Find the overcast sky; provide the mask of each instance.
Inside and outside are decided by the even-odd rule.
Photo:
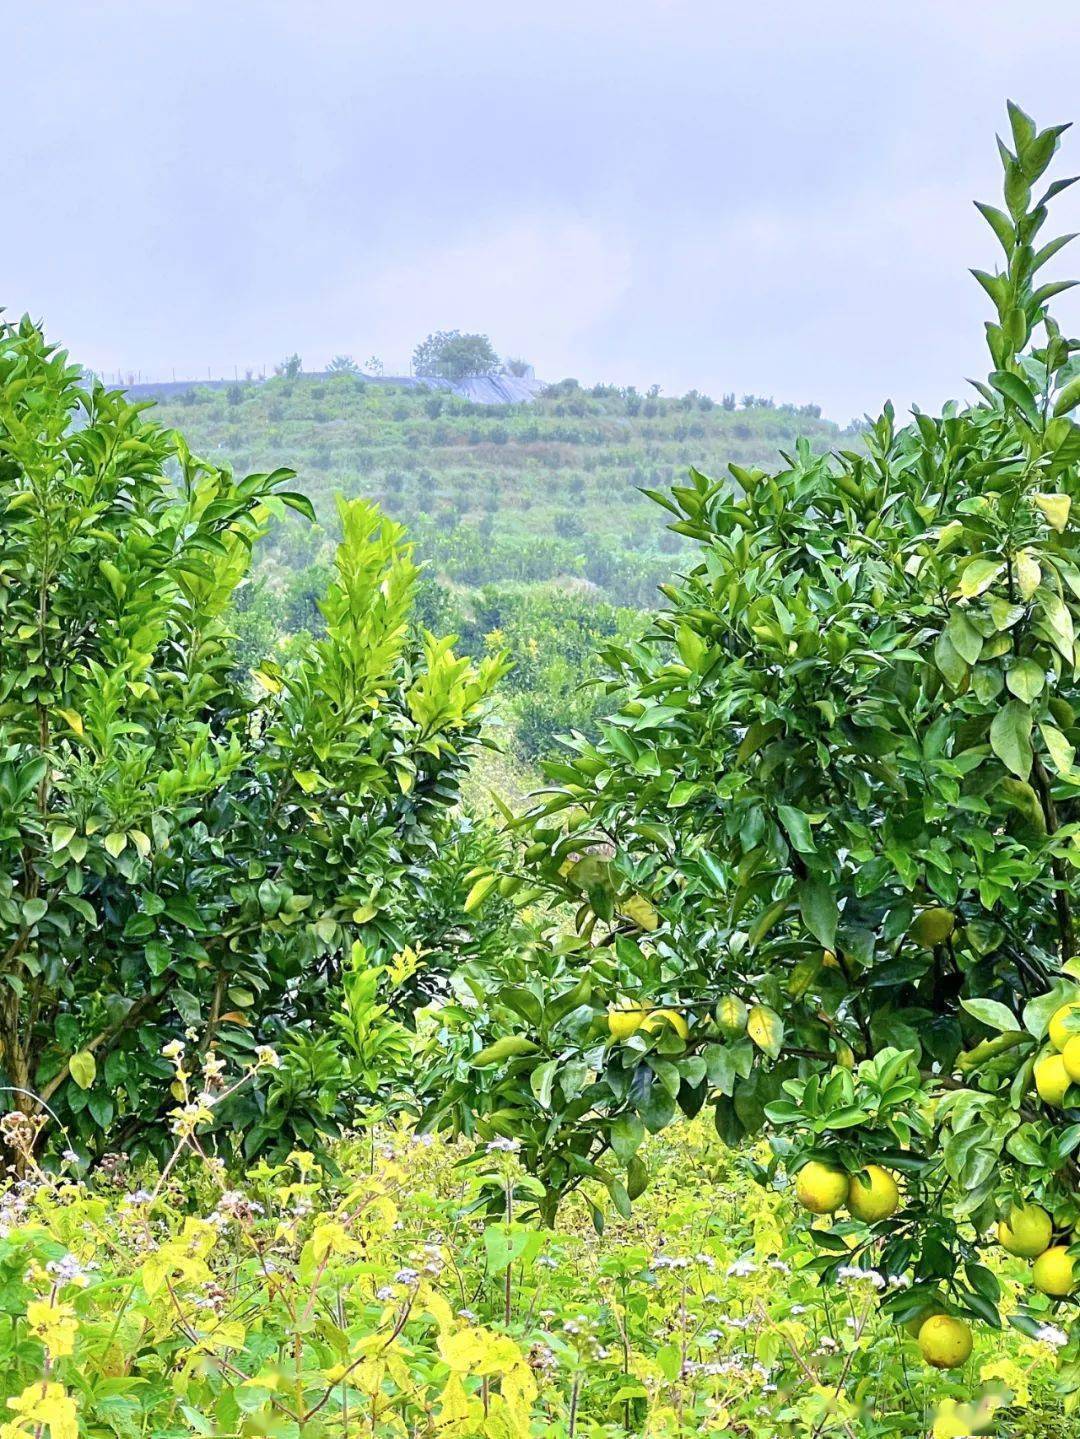
[[[431,329],[483,329],[502,354],[528,357],[541,377],[773,395],[779,400],[816,401],[841,422],[891,399],[935,408],[984,370],[982,327],[989,305],[966,269],[996,263],[996,243],[970,201],[999,198],[995,137],[1011,95],[1046,125],[1080,112],[1080,6],[1073,0],[1038,4],[1027,19],[1017,0],[751,0],[575,0],[370,3],[366,0],[0,0],[5,136],[1,151],[0,306],[31,313],[84,364],[162,378],[268,367],[293,349],[314,369],[338,352],[381,356],[389,373],[406,367],[413,345]],[[1080,197],[1069,191],[1045,230],[1080,229]],[[1055,173],[1080,172],[1080,130],[1065,137]],[[1051,272],[1080,273],[1080,241]],[[1080,302],[1059,304],[1066,325],[1080,329]]]

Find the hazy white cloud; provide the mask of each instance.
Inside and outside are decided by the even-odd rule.
[[[433,245],[377,268],[360,278],[355,294],[342,299],[353,320],[356,349],[368,335],[387,358],[402,364],[409,356],[402,346],[434,329],[479,329],[490,334],[497,348],[508,353],[522,353],[545,375],[564,372],[568,357],[591,348],[590,335],[596,326],[612,317],[631,287],[633,267],[630,252],[621,235],[580,218],[539,216],[519,217],[492,232],[446,245]]]
[[[104,368],[194,375],[269,365],[294,348],[313,366],[341,349],[400,363],[431,328],[487,329],[500,350],[530,357],[542,374],[816,400],[842,421],[890,397],[935,407],[981,368],[985,302],[965,269],[995,261],[994,242],[969,204],[1000,189],[992,132],[1003,127],[1006,95],[1028,104],[1042,124],[1072,118],[1080,11],[1074,0],[1048,0],[1032,25],[1019,23],[1014,0],[912,0],[881,6],[858,0],[755,0],[554,0],[528,9],[493,0],[386,7],[384,0],[175,0],[155,7],[142,0],[57,0],[8,8],[3,20],[6,109],[20,121],[0,155],[0,182],[11,221],[0,230],[0,305],[41,315],[78,358]],[[1047,233],[1080,228],[1080,187],[1061,198]],[[1080,137],[1066,136],[1058,174],[1080,169]],[[1080,330],[1080,301],[1065,295],[1059,305],[1067,327]]]

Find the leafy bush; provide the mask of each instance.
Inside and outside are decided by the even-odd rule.
[[[817,1270],[830,1277],[867,1254],[915,1284],[888,1307],[901,1320],[937,1305],[954,1317],[1000,1325],[999,1284],[983,1258],[997,1223],[1026,1208],[1038,1230],[1028,1307],[1009,1318],[1033,1333],[1053,1296],[1071,1296],[1080,1212],[1074,1181],[1078,1115],[1080,972],[1072,895],[1080,798],[1077,632],[1080,621],[1080,537],[1070,518],[1080,459],[1080,344],[1061,335],[1046,306],[1063,285],[1037,275],[1065,241],[1035,244],[1059,181],[1034,198],[1060,137],[1010,107],[1014,151],[1002,147],[1007,211],[981,206],[1006,255],[1001,274],[976,273],[998,312],[986,330],[994,368],[975,405],[897,428],[891,406],[869,430],[866,451],[819,457],[803,442],[778,473],[731,466],[734,485],[701,476],[657,499],[702,550],[643,643],[608,650],[623,701],[599,739],[544,767],[550,783],[523,825],[548,894],[574,904],[575,937],[551,928],[533,934],[528,1001],[515,965],[479,1027],[485,1082],[467,1097],[446,1091],[443,1120],[460,1124],[460,1103],[516,1134],[546,1187],[545,1204],[591,1175],[623,1206],[649,1181],[637,1154],[643,1135],[708,1106],[729,1142],[767,1130],[772,1154],[762,1177],[799,1172],[811,1210],[849,1213],[814,1234]],[[1080,1325],[1063,1352],[1063,1383],[1080,1390]]]
[[[169,1076],[159,1053],[164,1040],[194,1031],[202,1046],[243,1057],[281,1034],[301,1032],[334,1005],[342,964],[358,938],[377,964],[422,938],[410,929],[419,887],[452,824],[450,815],[489,690],[506,665],[494,654],[475,667],[409,621],[418,573],[399,528],[362,500],[340,506],[342,540],[322,608],[326,632],[301,655],[265,659],[254,677],[238,671],[226,615],[265,520],[289,507],[310,513],[308,500],[286,489],[290,471],[241,479],[193,456],[180,436],[145,422],[120,393],[81,389],[81,375],[27,320],[0,330],[0,556],[0,1040],[4,1099],[34,1128],[51,1115],[86,1160],[112,1145],[160,1149]],[[277,1139],[261,1089],[250,1093],[228,1123],[244,1122],[247,1153]]]

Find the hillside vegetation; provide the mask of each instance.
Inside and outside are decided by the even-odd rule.
[[[268,538],[255,586],[244,593],[253,662],[272,635],[321,629],[316,599],[324,592],[337,523],[333,496],[368,497],[405,525],[428,574],[421,610],[427,623],[458,635],[462,648],[473,657],[506,643],[516,664],[503,696],[518,755],[530,762],[551,748],[554,737],[572,726],[592,734],[605,697],[583,683],[595,677],[597,652],[607,642],[636,635],[661,583],[678,567],[685,542],[642,491],[685,483],[690,462],[709,473],[725,474],[727,465],[769,465],[802,434],[821,451],[846,442],[838,427],[820,419],[816,406],[775,406],[767,399],[726,397],[719,403],[695,392],[673,399],[602,385],[586,390],[570,379],[552,386],[533,405],[478,406],[443,393],[370,382],[353,373],[329,377],[280,376],[265,383],[193,389],[159,403],[153,417],[186,433],[195,452],[236,469],[270,471],[287,464],[298,471],[298,486],[313,501],[319,524],[280,523]]]
[[[639,490],[684,483],[690,462],[709,473],[722,473],[730,460],[742,465],[769,464],[802,433],[822,449],[841,442],[839,428],[819,418],[815,408],[772,407],[761,401],[733,410],[695,393],[672,399],[602,386],[587,391],[569,379],[553,386],[535,404],[507,407],[481,407],[446,395],[370,383],[348,373],[332,379],[277,379],[218,392],[196,388],[159,406],[154,418],[184,430],[194,450],[241,470],[271,470],[287,462],[316,507],[321,527],[297,526],[270,542],[283,566],[298,567],[316,558],[334,521],[333,494],[370,497],[407,526],[419,552],[445,580],[468,586],[504,581],[537,582],[572,576],[587,580],[614,604],[651,605],[658,584],[668,577],[682,541],[658,523],[658,511]]]

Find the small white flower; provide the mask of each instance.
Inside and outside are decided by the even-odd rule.
[[[840,1267],[837,1272],[838,1278],[841,1283],[848,1282],[868,1282],[879,1291],[886,1287],[886,1279],[875,1270],[863,1269],[855,1265],[846,1265]]]
[[[743,1278],[757,1272],[757,1267],[749,1257],[743,1257],[729,1266],[726,1272],[727,1277]]]
[[[1068,1344],[1069,1336],[1065,1331],[1051,1324],[1043,1324],[1037,1331],[1034,1337],[1040,1341],[1056,1347],[1062,1347]]]

